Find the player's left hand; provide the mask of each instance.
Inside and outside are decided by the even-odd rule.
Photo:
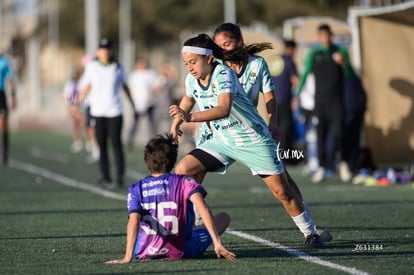
[[[130,263],[131,261],[131,259],[125,258],[121,259],[111,260],[105,262],[105,264],[123,264]]]
[[[232,253],[234,252],[229,251],[223,246],[218,246],[220,247],[215,247],[215,252],[218,258],[224,257],[226,259],[230,261],[235,261],[236,259],[236,254]]]
[[[176,105],[171,105],[169,108],[169,112],[170,116],[175,118],[179,118],[184,121],[186,122],[190,122],[191,120],[191,113],[188,113],[183,110]]]

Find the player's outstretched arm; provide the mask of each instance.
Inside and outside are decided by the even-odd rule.
[[[104,263],[109,264],[122,264],[129,263],[133,259],[133,255],[134,249],[136,243],[139,226],[140,215],[137,213],[130,213],[127,228],[127,237],[125,254],[124,258],[120,259],[110,260]]]
[[[221,240],[214,221],[212,214],[203,197],[202,194],[197,192],[190,196],[190,200],[195,206],[199,212],[204,224],[210,235],[212,239],[214,247],[215,252],[218,258],[223,257],[230,261],[234,261],[236,259],[236,255],[232,252],[228,250],[222,245]]]

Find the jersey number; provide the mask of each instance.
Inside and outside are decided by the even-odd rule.
[[[153,235],[160,234],[164,236],[171,234],[178,234],[178,220],[176,216],[172,215],[165,215],[165,209],[177,209],[177,206],[175,202],[162,202],[158,203],[158,207],[157,214],[158,220],[150,215],[145,215],[142,220],[149,222],[149,227],[145,226],[142,227],[145,232],[149,235]],[[144,203],[143,205],[145,209],[156,209],[156,203]],[[169,222],[171,225],[171,230],[167,229],[167,225]]]

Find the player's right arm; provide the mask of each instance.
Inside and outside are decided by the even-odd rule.
[[[229,251],[222,245],[220,237],[216,227],[214,221],[212,214],[204,199],[202,194],[200,192],[196,192],[191,195],[189,199],[195,206],[199,212],[205,226],[211,236],[214,247],[215,252],[218,258],[223,257],[230,261],[234,261],[236,259],[236,255],[233,252]]]
[[[127,236],[125,254],[124,258],[120,259],[112,260],[105,262],[108,264],[122,264],[131,262],[133,258],[133,254],[139,228],[140,214],[133,212],[129,214],[129,218],[127,228]]]
[[[186,122],[206,122],[221,119],[229,116],[231,110],[232,102],[232,93],[223,93],[218,96],[217,106],[204,110],[193,112],[191,113],[175,105],[171,106],[169,110],[171,116],[172,116]]]

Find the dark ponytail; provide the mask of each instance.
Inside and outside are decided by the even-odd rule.
[[[267,42],[259,43],[254,43],[245,45],[240,27],[238,25],[231,23],[223,23],[215,29],[213,37],[220,33],[225,33],[225,35],[232,39],[236,40],[236,48],[233,50],[224,52],[224,61],[230,61],[236,63],[242,63],[242,64],[246,63],[249,55],[253,55],[261,52],[268,49],[273,49],[272,44]]]

